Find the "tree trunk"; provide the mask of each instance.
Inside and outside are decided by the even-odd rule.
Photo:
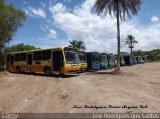
[[[132,40],[134,39],[131,39],[131,56],[132,54],[133,43]]]
[[[117,4],[117,55],[118,53],[117,58],[117,67],[116,71],[120,71],[120,25],[119,18],[120,20],[119,11],[119,1]]]
[[[131,50],[131,56],[133,52],[133,51],[132,47]]]

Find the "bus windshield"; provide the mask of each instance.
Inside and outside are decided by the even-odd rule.
[[[99,54],[93,54],[92,59],[92,61],[98,61],[99,63]]]
[[[109,55],[109,57],[108,55],[109,61],[113,62],[114,60],[114,59],[113,55]]]
[[[101,62],[107,62],[107,56],[105,55],[101,55]]]
[[[69,64],[78,64],[79,63],[78,60],[78,54],[74,52],[65,52],[66,63]]]
[[[86,63],[86,58],[85,54],[79,54],[80,63]]]

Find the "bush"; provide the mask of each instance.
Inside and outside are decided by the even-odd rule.
[[[5,67],[4,66],[0,66],[0,71],[5,71]]]

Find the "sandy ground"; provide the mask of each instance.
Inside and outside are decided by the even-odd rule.
[[[80,74],[80,76],[75,75],[71,76],[67,76],[62,78],[55,76],[47,77],[43,75],[33,74],[18,74],[5,72],[5,73],[0,72],[0,112],[25,113],[52,113],[50,112],[59,113],[64,112],[71,113],[103,112],[105,113],[108,112],[134,113],[139,112],[150,112],[160,113],[160,63],[149,63],[145,64],[142,64],[129,67],[121,67],[122,73],[120,74],[109,73],[113,70],[108,70],[95,73],[96,72],[89,72]],[[98,108],[100,109],[91,108],[91,106],[95,107],[96,106],[105,108]],[[90,108],[83,107],[85,105],[90,106]],[[139,108],[141,104],[143,107]],[[132,107],[129,109],[126,107]]]

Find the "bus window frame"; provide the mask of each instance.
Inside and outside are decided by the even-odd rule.
[[[41,61],[42,59],[42,51],[35,51],[31,54],[33,54],[33,59],[32,57],[33,61]],[[40,59],[38,59],[36,55],[34,54],[38,52],[39,52],[40,52],[41,56],[40,54]],[[36,58],[34,57],[36,56]]]
[[[41,60],[43,61],[50,60],[52,57],[52,52],[54,51],[50,50],[43,50],[41,52]],[[50,56],[46,58],[45,56],[45,58],[43,57],[45,53],[43,55],[43,52],[47,52],[48,51],[50,52]]]

